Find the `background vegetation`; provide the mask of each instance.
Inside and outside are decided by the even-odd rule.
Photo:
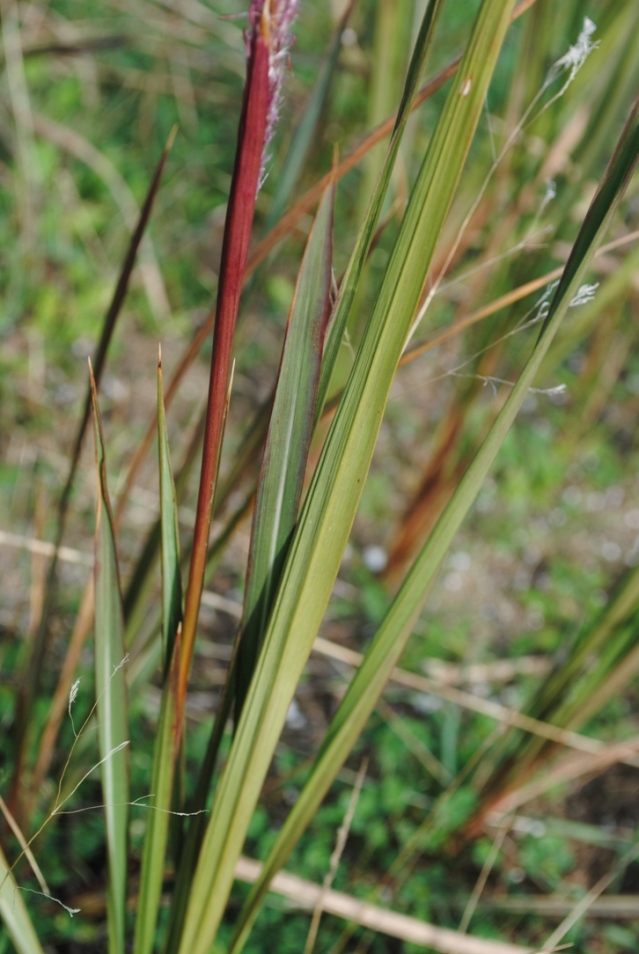
[[[86,358],[95,356],[118,277],[163,148],[178,125],[123,303],[116,297],[117,320],[98,392],[124,599],[129,756],[125,933],[133,940],[154,765],[163,682],[159,561],[149,544],[169,479],[160,487],[156,452],[140,453],[157,408],[157,342],[161,340],[168,437],[176,476],[178,535],[185,558],[192,543],[211,344],[210,331],[246,70],[246,3],[148,0],[7,0],[2,4],[0,418],[0,659],[2,848],[20,891],[4,881],[0,951],[35,950],[20,916],[24,904],[45,951],[104,951],[107,943],[107,886],[114,887],[99,771],[86,775],[104,755],[90,712],[117,687],[112,665],[96,672],[90,583],[96,504],[94,445],[87,432],[72,484],[67,480],[87,391]],[[268,895],[244,949],[294,951],[523,951],[567,941],[583,953],[634,951],[639,944],[637,649],[639,586],[637,263],[638,194],[635,176],[615,213],[542,366],[416,621],[398,670],[285,867],[309,884],[331,879],[321,921],[313,920],[298,881]],[[639,89],[639,10],[633,1],[537,2],[509,27],[454,200],[432,258],[422,300],[428,307],[394,379],[370,471],[320,634],[296,691],[243,846],[244,857],[265,860],[302,788],[353,671],[387,619],[392,600],[509,395],[536,343],[552,294]],[[310,189],[398,108],[426,4],[418,0],[359,0],[349,5],[302,1],[266,177],[257,199],[252,250],[233,350],[235,365],[211,538],[213,542],[189,685],[173,806],[191,810],[241,615],[251,530],[250,508],[287,318],[310,225],[323,189],[304,202]],[[311,446],[308,479],[316,466],[333,406],[347,380],[402,232],[406,206],[453,81],[450,77],[410,115],[339,351],[324,415]],[[384,144],[365,149],[345,174],[336,166],[333,253],[334,287],[343,277],[384,161]],[[444,70],[466,46],[480,2],[444,3],[422,82]],[[167,937],[176,867],[191,819],[172,816],[156,943]],[[248,867],[238,873],[216,944],[229,950],[250,879]],[[353,899],[415,919],[368,929]],[[593,20],[595,48],[577,71],[565,56],[584,34],[584,16]],[[329,192],[308,254],[325,263]],[[69,502],[54,586],[50,574],[64,485]],[[171,382],[191,341],[201,344],[173,396]],[[448,928],[450,936],[417,935],[416,921]],[[220,745],[225,758],[233,737],[230,726]],[[23,845],[45,823],[27,858]],[[102,534],[109,531],[102,483]],[[164,671],[172,664],[165,631]]]

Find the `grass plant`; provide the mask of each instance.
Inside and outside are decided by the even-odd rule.
[[[636,866],[638,820],[624,802],[613,828],[585,799],[587,822],[569,816],[586,778],[636,772],[636,639],[639,545],[595,527],[585,544],[579,502],[594,516],[616,499],[628,534],[639,531],[631,469],[637,458],[636,214],[639,117],[636,5],[545,0],[393,3],[356,0],[331,6],[296,0],[170,4],[160,0],[75,4],[10,1],[3,9],[6,176],[12,184],[4,228],[19,237],[5,255],[7,367],[18,388],[2,388],[6,459],[0,473],[9,520],[0,542],[33,554],[6,572],[14,591],[2,616],[0,715],[5,732],[0,865],[0,953],[58,950],[180,954],[265,950],[275,933],[280,950],[428,950],[466,954],[554,951],[566,938],[586,954],[639,942],[637,923],[609,917],[598,935],[587,917],[606,890],[625,884]],[[58,447],[24,481],[26,432],[43,433],[50,391],[61,374],[73,382],[72,414],[50,411],[48,430],[66,418]],[[153,388],[149,339],[163,338]],[[273,906],[273,891],[313,914]],[[93,419],[95,467],[83,445]],[[88,378],[73,356],[92,351]],[[92,572],[69,577],[72,562]],[[94,555],[85,542],[94,519]]]

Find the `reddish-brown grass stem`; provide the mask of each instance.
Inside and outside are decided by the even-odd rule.
[[[201,473],[182,634],[183,639],[178,692],[178,710],[183,706],[201,599],[218,467],[226,413],[232,345],[248,254],[255,204],[263,158],[269,107],[269,75],[270,39],[265,16],[252,36],[246,85],[238,136],[238,145],[227,212],[221,260]]]

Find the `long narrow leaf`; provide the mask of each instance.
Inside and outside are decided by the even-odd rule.
[[[369,467],[393,376],[403,349],[424,282],[484,104],[486,92],[510,18],[515,0],[490,0],[482,5],[465,55],[451,89],[416,184],[371,319],[367,327],[348,385],[327,439],[293,539],[266,637],[228,761],[221,777],[193,883],[179,954],[206,954],[217,931],[233,879],[234,867],[289,705],[329,599]]]
[[[244,619],[237,660],[236,712],[239,717],[266,627],[297,515],[313,427],[321,357],[328,314],[331,282],[333,210],[335,187],[331,186],[321,202],[302,261],[290,312],[275,398],[259,481],[254,514],[244,606]]]
[[[140,890],[135,932],[135,954],[150,954],[153,948],[163,875],[177,759],[182,739],[182,728],[177,702],[179,663],[181,648],[180,626],[182,614],[179,543],[176,495],[171,466],[163,401],[161,359],[158,364],[158,437],[160,492],[162,590],[162,659],[164,682],[154,752],[151,787],[152,801],[149,806],[140,880]]]
[[[123,599],[125,622],[125,644],[128,648],[132,646],[141,627],[148,622],[148,606],[152,599],[152,594],[155,583],[155,572],[157,560],[161,557],[162,545],[162,521],[159,515],[148,533],[128,582]],[[186,486],[192,470],[201,449],[204,430],[205,414],[203,413],[193,429],[175,478],[175,495],[178,499]],[[157,633],[158,626],[152,630]],[[181,558],[184,563],[184,555]]]
[[[115,328],[125,299],[138,252],[148,224],[162,178],[167,159],[173,145],[178,128],[174,126],[169,136],[161,155],[142,207],[139,218],[131,238],[109,307],[104,317],[98,347],[93,362],[93,375],[98,389]],[[75,440],[68,477],[61,499],[59,521],[64,526],[64,519],[86,430],[91,412],[92,395],[90,389],[86,397],[82,416]]]
[[[125,912],[127,869],[127,831],[129,792],[127,746],[128,738],[127,696],[123,664],[125,660],[123,615],[115,536],[107,480],[104,441],[94,378],[91,372],[93,413],[99,488],[95,546],[95,674],[97,703],[98,737],[106,830],[108,865],[108,892],[109,954],[125,954]]]
[[[559,326],[586,273],[592,258],[608,227],[639,157],[639,126],[636,106],[580,232],[550,308],[544,330],[519,379],[481,447],[415,562],[391,606],[333,720],[310,777],[283,827],[240,916],[236,936],[230,947],[233,954],[241,949],[274,874],[284,863],[310,821],[364,726],[400,657],[412,632],[432,582],[457,532],[474,501],[532,385]]]
[[[182,739],[182,727],[178,718],[177,698],[179,665],[180,637],[179,633],[174,642],[173,658],[165,680],[155,743],[149,808],[140,879],[140,891],[136,920],[134,954],[149,954],[153,949],[165,864],[165,860],[175,775],[175,769]]]
[[[160,498],[161,554],[162,588],[162,639],[164,672],[168,670],[173,654],[173,647],[182,617],[182,590],[180,572],[180,553],[176,491],[171,464],[163,398],[161,355],[158,365],[158,440]]]

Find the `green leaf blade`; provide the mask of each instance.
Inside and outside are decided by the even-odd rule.
[[[127,751],[128,739],[127,693],[123,668],[125,660],[123,615],[114,526],[107,483],[104,440],[94,380],[92,376],[93,413],[99,486],[98,509],[95,543],[95,673],[100,764],[104,803],[109,877],[107,901],[109,928],[109,954],[125,954],[125,911],[127,876],[127,838],[129,787]]]
[[[331,280],[333,211],[335,188],[330,186],[321,202],[304,254],[289,317],[279,376],[260,476],[254,514],[244,606],[244,622],[237,660],[237,714],[241,711],[268,620],[299,507],[315,415],[315,405],[324,337],[328,315]]]
[[[149,807],[140,878],[140,892],[136,920],[134,954],[149,954],[153,950],[165,865],[165,858],[174,789],[175,769],[182,739],[182,730],[177,701],[178,693],[179,658],[181,639],[179,633],[174,643],[173,657],[163,690],[154,751],[151,790],[152,800]]]
[[[158,442],[160,485],[161,566],[162,570],[162,637],[164,682],[154,751],[151,788],[152,801],[149,808],[143,853],[135,933],[134,954],[149,954],[153,949],[159,905],[161,894],[177,760],[182,738],[182,724],[178,707],[179,663],[181,648],[182,590],[181,586],[177,502],[169,451],[162,385],[161,358],[158,364]]]
[[[173,655],[173,647],[179,626],[182,620],[182,589],[180,567],[180,554],[177,501],[176,491],[170,457],[163,395],[161,358],[158,364],[158,442],[159,464],[160,501],[161,557],[162,591],[162,640],[165,672],[167,672]]]

